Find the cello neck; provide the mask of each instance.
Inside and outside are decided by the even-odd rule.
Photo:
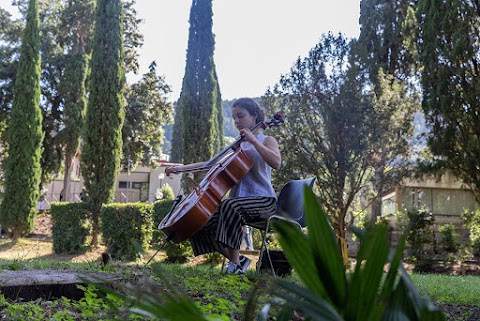
[[[234,151],[240,146],[240,144],[244,137],[243,135],[239,135],[234,142],[229,145],[224,149],[217,154],[210,160],[205,163],[199,170],[203,170],[208,169],[213,166],[216,162],[224,156],[224,154],[231,150]],[[277,112],[271,120],[267,121],[258,122],[255,126],[250,129],[254,134],[256,130],[260,129],[265,129],[270,127],[279,126],[284,123],[284,116],[282,112]]]

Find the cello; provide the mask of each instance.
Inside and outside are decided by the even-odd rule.
[[[234,186],[246,175],[253,165],[249,157],[245,154],[240,146],[243,136],[239,136],[235,141],[208,161],[198,168],[175,172],[191,172],[208,170],[205,176],[189,195],[183,201],[181,195],[175,200],[171,210],[160,223],[158,227],[167,237],[167,242],[171,241],[175,243],[179,243],[191,237],[203,227],[213,215],[217,209],[226,193]],[[276,113],[272,119],[258,123],[250,130],[253,132],[260,128],[264,129],[281,125],[284,121],[282,113]]]

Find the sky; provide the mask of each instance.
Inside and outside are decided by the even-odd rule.
[[[242,97],[258,97],[264,94],[268,87],[273,87],[279,80],[282,74],[287,74],[297,58],[306,56],[311,48],[317,44],[321,35],[331,31],[335,34],[340,32],[349,38],[358,37],[360,29],[358,24],[360,0],[213,0],[213,31],[215,35],[215,48],[214,57],[222,98],[229,100]],[[137,0],[136,7],[139,18],[143,19],[140,29],[144,36],[144,44],[139,53],[140,70],[138,75],[128,75],[128,81],[133,82],[141,78],[141,74],[148,72],[148,65],[155,60],[157,64],[157,72],[165,77],[166,83],[170,85],[172,91],[169,96],[170,102],[178,99],[185,70],[185,65],[191,0]],[[11,0],[0,0],[0,7],[9,9]]]

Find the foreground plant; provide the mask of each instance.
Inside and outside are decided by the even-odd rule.
[[[278,314],[274,320],[291,320],[295,313],[308,320],[334,321],[445,321],[445,316],[431,302],[419,293],[402,265],[402,260],[405,238],[401,239],[396,249],[392,250],[389,245],[386,225],[381,224],[366,231],[356,231],[361,242],[354,271],[350,274],[344,266],[339,245],[325,213],[317,202],[314,193],[306,189],[305,213],[309,230],[308,236],[292,225],[285,223],[279,223],[275,225],[280,235],[279,241],[289,261],[301,279],[301,285],[284,279],[277,278],[273,280],[273,286],[268,292],[268,297],[272,303],[263,306],[257,320],[267,320],[269,314]],[[133,285],[115,285],[121,291],[104,290],[123,300],[129,308],[125,308],[123,312],[135,313],[147,318],[159,320],[230,320],[227,315],[206,315],[187,295],[178,284],[173,284],[165,271],[161,271],[158,266],[155,274],[159,280],[148,279]],[[244,320],[255,320],[256,307],[260,300],[265,301],[265,287],[271,288],[259,278],[244,311]]]
[[[349,321],[403,320],[416,321],[440,321],[445,320],[443,313],[432,304],[430,300],[420,295],[403,266],[402,261],[405,238],[401,239],[395,250],[390,249],[387,226],[383,223],[364,231],[356,230],[361,242],[354,271],[350,274],[344,267],[339,246],[325,213],[310,190],[306,188],[305,213],[310,235],[304,234],[294,226],[284,223],[279,223],[275,226],[280,235],[279,240],[282,248],[293,267],[301,278],[303,286],[281,279],[275,280],[274,294],[283,299],[287,303],[276,320],[290,320],[295,310],[310,320]],[[388,272],[383,272],[386,267]]]

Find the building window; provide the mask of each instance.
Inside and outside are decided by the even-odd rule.
[[[126,181],[119,181],[119,183],[118,188],[122,188],[125,189],[130,187],[130,182]]]
[[[452,215],[459,215],[466,210],[472,211],[474,208],[474,202],[473,197],[470,191],[460,190],[446,190],[441,189],[432,191],[433,205],[433,213],[437,214]]]
[[[408,210],[421,209],[425,209],[430,212],[432,211],[431,194],[431,189],[425,188],[405,188],[403,195],[403,207]]]
[[[384,216],[393,215],[396,211],[396,206],[395,195],[392,196],[382,200],[382,216]]]
[[[140,182],[133,182],[132,184],[132,188],[135,189],[141,189],[142,185],[142,183]]]
[[[434,214],[451,215],[460,215],[465,209],[472,210],[475,208],[475,203],[471,191],[465,190],[442,189],[422,188],[405,188],[403,195],[404,207],[409,210],[426,208],[426,209]]]

